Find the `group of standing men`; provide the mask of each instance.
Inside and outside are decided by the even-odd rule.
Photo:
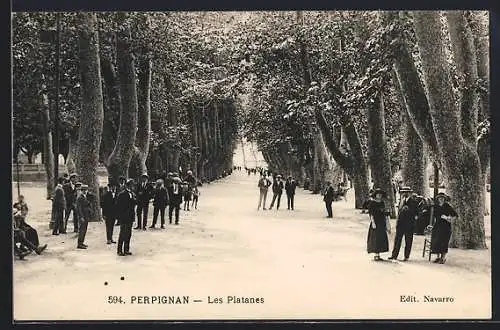
[[[259,192],[260,192],[259,196],[258,211],[262,207],[263,210],[266,210],[266,202],[268,190],[272,185],[273,197],[269,209],[271,211],[276,201],[276,209],[279,210],[281,197],[284,189],[286,191],[287,199],[287,204],[288,210],[294,210],[294,200],[295,192],[297,185],[296,181],[289,175],[284,183],[281,174],[273,175],[266,176],[266,173],[262,172],[258,184]]]
[[[193,195],[193,205],[197,204],[198,195],[197,180],[189,170],[183,182],[177,173],[169,172],[166,177],[150,182],[147,174],[142,174],[138,184],[132,179],[120,177],[117,185],[110,183],[106,192],[102,194],[101,203],[102,213],[105,220],[107,244],[117,243],[112,238],[114,225],[120,225],[120,230],[117,249],[117,255],[122,256],[131,255],[130,248],[130,242],[133,224],[137,218],[136,230],[147,230],[149,203],[153,199],[153,220],[150,228],[155,228],[159,214],[161,221],[161,229],[165,229],[165,210],[169,205],[168,216],[171,225],[175,213],[175,225],[179,224],[180,208],[184,197],[185,203],[190,203]]]
[[[106,234],[107,244],[114,244],[113,235],[114,225],[120,225],[117,252],[119,256],[131,255],[130,248],[130,242],[133,223],[137,220],[136,229],[147,230],[149,203],[153,199],[153,222],[149,228],[155,228],[159,214],[161,218],[161,228],[165,229],[165,212],[167,205],[169,206],[168,215],[170,225],[175,214],[175,224],[178,225],[180,209],[183,200],[188,204],[187,211],[191,201],[196,208],[199,194],[196,179],[193,175],[192,171],[188,171],[183,182],[177,173],[169,173],[163,178],[159,179],[155,182],[150,182],[147,174],[143,174],[137,183],[132,179],[120,177],[117,184],[110,183],[100,197],[102,213],[106,226]],[[52,215],[51,226],[53,235],[66,234],[69,217],[73,212],[73,231],[78,234],[77,249],[87,249],[88,245],[84,244],[88,223],[94,215],[91,207],[93,195],[89,191],[89,186],[77,181],[78,174],[74,173],[70,175],[60,178],[52,196]]]
[[[82,249],[86,249],[88,245],[84,244],[88,222],[92,216],[91,203],[91,199],[95,197],[88,192],[89,186],[77,181],[77,173],[71,175],[59,178],[52,197],[52,211],[51,226],[53,235],[66,234],[69,217],[73,212],[73,232],[78,233],[77,248]]]

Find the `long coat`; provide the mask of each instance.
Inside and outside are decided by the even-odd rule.
[[[153,206],[161,208],[165,208],[166,206],[169,202],[169,195],[167,189],[164,187],[162,187],[158,189],[155,189],[154,195]]]
[[[431,241],[431,253],[448,253],[448,247],[451,236],[451,223],[446,220],[441,218],[442,215],[457,217],[458,215],[451,205],[446,202],[441,206],[436,204],[434,207],[434,214],[435,222],[432,230]]]
[[[385,252],[389,251],[389,246],[387,232],[386,222],[386,218],[389,214],[386,209],[384,201],[379,202],[374,200],[370,202],[368,211],[370,215],[375,223],[376,227],[375,230],[372,226],[370,222],[367,241],[367,253],[378,253]]]
[[[297,185],[295,181],[293,180],[289,181],[288,179],[285,184],[285,190],[287,194],[287,195],[291,196],[295,194],[296,187]]]
[[[62,187],[62,186],[57,185],[54,191],[53,201],[52,199],[52,205],[53,209],[62,210],[66,208],[66,200],[64,191]]]
[[[116,201],[118,194],[115,190],[114,194],[112,191],[108,191],[102,196],[101,205],[102,209],[103,217],[111,219],[116,217]]]
[[[181,184],[176,183],[172,183],[172,185],[167,188],[169,199],[169,201],[170,205],[175,206],[179,206],[182,202],[183,194],[183,190]],[[177,194],[174,194],[174,185],[177,185]]]
[[[127,190],[122,190],[118,195],[116,201],[116,208],[117,212],[116,214],[118,219],[121,224],[126,224],[126,223],[130,224],[134,222],[135,218],[135,210],[136,200],[135,195]]]

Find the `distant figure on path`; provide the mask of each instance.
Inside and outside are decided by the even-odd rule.
[[[332,205],[332,204],[334,197],[335,192],[331,182],[327,181],[326,183],[327,187],[325,188],[323,196],[323,200],[324,200],[327,212],[327,218],[333,218]]]
[[[165,211],[166,207],[169,202],[169,198],[168,193],[163,183],[162,179],[156,180],[156,188],[154,194],[153,204],[154,208],[153,213],[153,220],[152,224],[149,228],[155,228],[157,221],[158,216],[160,213],[161,221],[161,229],[164,229],[165,221]]]
[[[444,264],[446,260],[446,256],[448,252],[448,247],[451,236],[451,224],[457,219],[458,215],[451,205],[449,203],[450,197],[444,193],[438,193],[436,196],[436,203],[434,206],[434,214],[435,222],[432,229],[431,244],[431,254],[438,254],[438,257],[433,261],[436,263]]]
[[[278,210],[280,205],[281,196],[284,188],[284,185],[282,181],[282,176],[277,174],[276,178],[273,183],[272,188],[273,192],[273,196],[271,204],[269,208],[270,211],[273,207],[276,200],[277,203],[276,206],[276,210]]]
[[[179,225],[179,220],[180,206],[182,202],[183,195],[182,192],[181,181],[180,177],[176,176],[173,178],[173,182],[171,186],[167,188],[168,193],[169,197],[169,224],[172,224],[172,216],[175,211],[175,225]]]
[[[153,196],[152,188],[149,182],[149,178],[147,174],[141,174],[141,182],[137,185],[136,190],[137,206],[136,210],[137,218],[137,226],[133,229],[141,229],[146,230],[147,223],[148,217],[149,201]]]
[[[190,205],[192,197],[192,186],[186,181],[184,181],[182,185],[182,188],[184,200],[184,211],[190,211]]]
[[[77,199],[76,203],[79,221],[79,228],[77,244],[77,249],[86,249],[88,246],[84,243],[87,230],[88,222],[90,221],[91,213],[91,207],[90,202],[88,196],[88,185],[81,185],[81,193]]]
[[[294,210],[294,198],[296,187],[297,185],[295,180],[293,180],[292,176],[288,176],[288,177],[285,184],[285,189],[287,196],[287,202],[288,210]]]
[[[271,183],[267,178],[265,174],[266,173],[262,173],[261,178],[260,178],[258,183],[259,193],[259,201],[257,210],[259,210],[262,204],[262,209],[266,211],[266,201],[268,189],[271,184]]]
[[[120,229],[118,242],[117,249],[117,253],[119,256],[132,255],[130,251],[130,243],[132,232],[132,227],[134,222],[135,214],[134,210],[136,203],[136,199],[135,195],[132,190],[133,190],[134,180],[130,179],[126,183],[125,188],[126,189],[119,193],[116,203],[117,209],[117,215],[119,219],[120,223]]]
[[[64,178],[58,178],[58,183],[54,191],[52,203],[52,208],[53,222],[54,220],[52,235],[66,234],[64,223],[64,213],[67,205],[64,192],[63,187]]]
[[[193,192],[193,196],[192,207],[195,207],[193,208],[197,209],[198,199],[199,201],[200,192],[197,186],[195,186]]]
[[[380,253],[389,251],[388,237],[387,232],[390,232],[390,226],[388,217],[390,213],[387,208],[383,199],[386,195],[386,192],[378,188],[374,189],[373,200],[370,202],[368,211],[370,218],[370,224],[367,241],[367,253],[375,253],[374,260],[379,261],[384,260],[380,257]]]
[[[404,262],[408,260],[410,256],[412,246],[414,229],[416,221],[418,217],[418,201],[410,194],[414,191],[409,187],[404,187],[400,190],[402,197],[399,207],[398,217],[396,225],[396,231],[393,249],[391,257],[388,258],[391,260],[396,260],[400,251],[403,235],[405,239]]]

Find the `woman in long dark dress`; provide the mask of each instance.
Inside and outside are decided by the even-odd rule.
[[[438,254],[438,257],[433,261],[436,263],[444,264],[446,260],[446,256],[448,252],[448,247],[451,236],[451,223],[459,216],[448,202],[450,197],[443,193],[439,193],[436,197],[436,203],[434,206],[434,220],[435,222],[432,229],[431,240],[431,254]]]
[[[383,200],[386,194],[382,189],[376,189],[373,193],[373,198],[368,207],[368,211],[371,220],[367,240],[367,253],[375,253],[374,260],[379,261],[384,260],[380,257],[380,253],[389,251],[389,246],[387,232],[390,232],[390,225],[388,221],[388,217],[389,213]]]

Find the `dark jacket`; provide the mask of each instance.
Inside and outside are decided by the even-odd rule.
[[[65,193],[66,202],[68,206],[72,205],[72,204],[76,203],[76,199],[77,195],[76,190],[76,186],[72,188],[70,182],[63,184],[63,189]]]
[[[136,192],[137,204],[140,205],[148,205],[151,198],[152,200],[154,193],[154,189],[148,181],[143,187],[143,183],[139,183],[136,188]]]
[[[169,201],[170,205],[175,206],[177,206],[181,204],[182,202],[183,194],[183,190],[181,184],[175,183],[173,183],[172,185],[167,188],[169,199]],[[174,184],[175,184],[179,187],[178,188],[177,194],[174,194]]]
[[[154,196],[153,205],[157,207],[162,207],[164,208],[169,202],[169,197],[168,192],[165,187],[162,187],[158,189],[155,189]]]
[[[292,180],[291,181],[287,180],[285,184],[285,190],[288,196],[289,195],[293,195],[295,194],[296,186],[297,186],[296,181]]]
[[[67,204],[66,202],[65,195],[63,188],[58,185],[55,189],[53,198],[52,203],[53,208],[60,209],[58,210],[65,209]]]
[[[400,205],[396,226],[403,229],[413,230],[414,224],[416,219],[414,218],[418,215],[419,207],[419,201],[411,195],[407,200],[402,202]]]
[[[273,192],[274,193],[278,194],[282,194],[284,187],[284,185],[282,181],[275,180],[272,186]]]
[[[331,186],[329,186],[326,190],[324,194],[324,196],[323,200],[326,202],[332,202],[334,198],[334,194],[335,192],[333,187]]]
[[[118,192],[107,191],[102,197],[101,201],[101,205],[103,216],[107,218],[115,218],[116,216],[116,201],[118,193]]]
[[[89,199],[82,194],[77,198],[76,205],[79,218],[80,219],[89,220],[91,216],[91,208]]]
[[[129,192],[126,190],[122,190],[118,195],[116,201],[116,214],[121,224],[133,223],[135,219],[135,214],[134,209],[135,211],[136,200],[135,196],[133,192]]]

